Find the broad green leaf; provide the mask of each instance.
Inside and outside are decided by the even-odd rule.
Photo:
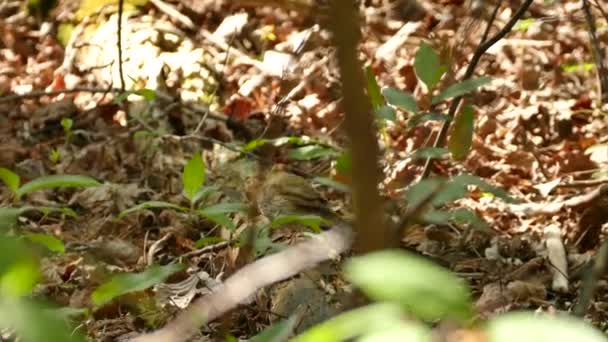
[[[63,242],[55,237],[51,235],[45,234],[28,234],[24,236],[31,241],[41,245],[45,247],[50,251],[58,253],[65,253],[65,247]]]
[[[387,105],[381,105],[383,106],[378,107],[375,111],[376,116],[380,119],[391,121],[395,121],[397,117],[396,112],[391,106]]]
[[[387,103],[406,111],[415,114],[418,110],[416,100],[412,94],[408,92],[404,92],[392,87],[386,87],[382,89],[382,93]]]
[[[451,126],[451,130],[448,143],[448,148],[453,158],[454,159],[460,161],[466,159],[470,151],[472,143],[474,128],[474,112],[472,106],[468,105],[463,108],[461,112],[457,114]]]
[[[511,197],[507,191],[498,187],[492,185],[488,183],[483,179],[479,177],[464,173],[452,177],[452,182],[456,184],[460,184],[464,186],[469,185],[474,185],[478,187],[482,191],[491,193],[496,196],[509,203],[517,203],[518,201]]]
[[[231,230],[235,228],[233,221],[227,216],[227,214],[246,211],[247,210],[247,206],[241,203],[221,203],[209,206],[198,210],[197,212],[202,216],[218,224],[231,229]]]
[[[291,342],[326,342],[348,341],[355,340],[355,338],[373,333],[385,331],[403,326],[403,322],[402,318],[404,313],[396,303],[376,303],[352,310],[341,314],[309,329],[300,335],[292,339]]]
[[[247,211],[247,206],[242,203],[237,203],[227,202],[225,203],[221,203],[209,206],[198,210],[199,213],[204,216],[222,214],[226,214]]]
[[[201,248],[210,245],[212,245],[226,241],[226,240],[220,237],[204,237],[195,242],[195,248]]]
[[[293,332],[298,322],[297,316],[293,314],[290,318],[282,320],[271,325],[255,336],[250,339],[249,338],[249,342],[280,342],[287,341]]]
[[[147,101],[152,101],[156,99],[156,93],[153,89],[149,89],[145,88],[135,91],[134,93],[141,96]]]
[[[420,216],[419,220],[424,222],[428,224],[443,225],[448,224],[452,215],[449,211],[438,210],[434,209],[428,209]]]
[[[173,209],[179,211],[187,211],[188,209],[168,202],[160,201],[147,201],[127,209],[123,211],[119,214],[117,218],[120,219],[134,212],[147,209],[160,208],[164,208]]]
[[[35,179],[25,184],[18,189],[16,193],[17,198],[19,198],[25,194],[35,191],[47,189],[66,187],[89,187],[98,186],[100,183],[88,176],[72,175],[51,175],[49,176],[43,176]]]
[[[440,113],[434,112],[429,112],[431,113],[427,113],[417,114],[413,116],[408,120],[407,125],[410,128],[427,121],[435,121],[448,122],[452,119],[448,116]]]
[[[354,258],[349,261],[346,266],[346,274],[349,279],[373,300],[384,301],[401,304],[407,311],[422,320],[452,319],[463,323],[474,317],[468,288],[461,279],[429,260],[418,255],[400,250],[385,250]]]
[[[206,198],[210,195],[215,192],[218,192],[220,188],[217,186],[203,186],[197,191],[192,200],[195,205],[197,203],[201,200]]]
[[[438,95],[433,97],[432,104],[436,104],[447,99],[455,97],[464,95],[474,91],[478,88],[491,82],[493,78],[485,76],[480,78],[472,79],[468,79],[452,85],[450,86]]]
[[[440,158],[444,156],[449,152],[446,148],[432,147],[425,147],[427,148],[422,148],[417,150],[413,153],[408,156],[408,157],[416,160],[417,159],[427,159],[429,158],[436,159]]]
[[[373,108],[377,109],[384,105],[384,99],[383,99],[379,85],[378,85],[376,77],[370,65],[365,68],[365,72],[367,83],[367,92],[370,98]]]
[[[314,177],[313,181],[319,184],[330,187],[337,190],[345,193],[349,193],[351,188],[347,185],[329,178],[325,177]]]
[[[415,73],[420,80],[425,83],[430,92],[437,84],[446,70],[446,67],[441,65],[439,56],[426,42],[422,42],[416,54],[414,64]]]
[[[56,207],[58,208],[52,207],[31,207],[32,210],[38,210],[44,214],[44,215],[48,215],[52,213],[60,213],[69,217],[75,218],[78,217],[77,213],[72,209],[68,207]]]
[[[451,211],[451,219],[458,224],[470,224],[474,228],[480,230],[488,231],[490,228],[486,221],[481,218],[472,211],[464,208],[458,208]]]
[[[18,217],[24,213],[31,208],[29,207],[16,208],[0,207],[0,233],[5,233],[16,226],[18,222]]]
[[[430,194],[434,194],[433,196],[437,196],[436,192],[443,188],[445,183],[445,179],[440,178],[432,178],[424,179],[420,181],[408,188],[405,194],[404,198],[407,203],[407,207],[414,208],[419,206],[427,199]]]
[[[0,168],[0,180],[15,194],[17,191],[20,185],[20,177],[16,174],[10,170],[5,168]]]
[[[443,205],[460,199],[466,197],[468,193],[467,186],[458,182],[454,182],[452,178],[451,180],[446,181],[442,187],[440,191],[437,192],[432,201],[432,204],[435,208]]]
[[[58,314],[56,309],[50,307],[26,298],[2,298],[0,301],[0,327],[6,328],[15,329],[16,334],[25,341],[32,342],[63,341],[61,342],[76,342],[85,341],[84,337],[78,331],[68,325],[67,322],[62,315]]]
[[[184,194],[189,201],[193,204],[195,195],[204,184],[205,180],[206,173],[205,166],[201,157],[201,153],[195,153],[191,159],[187,163],[183,171],[182,178],[183,190]]]
[[[0,277],[6,272],[14,265],[24,260],[28,260],[32,258],[32,254],[25,244],[18,238],[12,236],[0,235]]]
[[[338,155],[337,151],[331,148],[325,146],[317,145],[307,145],[291,150],[288,154],[289,158],[297,160],[309,160],[316,159],[324,157],[333,157]]]
[[[229,230],[233,230],[236,228],[234,222],[225,214],[212,214],[208,215],[205,215],[205,218],[221,226],[228,228]]]
[[[300,224],[308,227],[312,229],[317,232],[321,231],[321,224],[329,225],[331,222],[319,216],[311,215],[281,215],[273,220],[270,225],[271,228],[275,228],[283,225],[290,224]]]
[[[2,275],[0,278],[0,293],[4,296],[15,298],[29,295],[37,284],[40,277],[38,262],[30,255],[22,254],[21,258],[10,266]]]
[[[269,142],[265,139],[255,139],[246,144],[243,148],[244,151],[251,151],[256,149],[267,144]]]
[[[117,297],[129,293],[144,290],[163,281],[172,274],[182,269],[182,265],[176,264],[161,266],[151,266],[141,273],[125,273],[113,276],[110,281],[99,286],[92,294],[92,300],[95,306],[99,307]]]
[[[581,320],[568,316],[563,315],[551,316],[547,314],[539,314],[524,312],[514,312],[505,314],[491,320],[486,326],[485,331],[489,341],[494,342],[510,342],[514,341],[523,342],[554,341],[599,342],[606,341],[606,335],[589,324]]]
[[[421,323],[408,322],[399,327],[373,333],[356,340],[359,342],[378,342],[397,341],[420,342],[429,342],[434,341],[432,331]]]

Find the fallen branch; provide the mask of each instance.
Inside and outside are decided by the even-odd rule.
[[[349,249],[352,243],[354,235],[352,228],[346,224],[341,224],[328,231],[315,236],[308,240],[275,254],[260,259],[242,268],[229,278],[214,292],[197,300],[187,309],[183,311],[171,322],[161,329],[151,334],[142,335],[132,340],[134,342],[174,342],[185,341],[194,334],[203,325],[215,319],[244,302],[257,291],[264,287],[289,278],[324,261],[332,259]]]
[[[583,195],[573,197],[566,200],[557,202],[541,203],[508,204],[506,204],[506,209],[512,213],[518,215],[547,215],[556,214],[566,208],[570,208],[575,207],[589,203],[604,195],[608,194],[608,184],[604,184]]]

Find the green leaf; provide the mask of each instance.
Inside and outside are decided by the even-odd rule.
[[[232,230],[235,228],[233,221],[227,216],[227,214],[246,211],[247,210],[247,206],[241,203],[220,203],[215,205],[209,206],[198,210],[197,212],[202,216],[220,225],[228,228]]]
[[[171,264],[164,266],[151,266],[141,273],[127,273],[116,275],[108,282],[101,285],[92,293],[92,300],[95,306],[99,307],[117,297],[129,293],[144,290],[163,281],[172,274],[182,269],[182,265],[176,264]]]
[[[195,248],[201,248],[210,245],[212,245],[226,241],[226,240],[220,237],[204,237],[195,242]]]
[[[96,180],[88,176],[72,175],[51,175],[37,178],[25,184],[18,189],[16,193],[17,198],[19,198],[25,194],[35,191],[46,189],[65,187],[91,187],[101,185]]]
[[[149,89],[145,88],[144,89],[136,90],[134,93],[138,95],[143,97],[145,100],[149,102],[155,100],[156,98],[156,93],[153,89]]]
[[[69,118],[65,117],[61,119],[61,125],[66,133],[70,131],[73,126],[73,120]]]
[[[473,228],[484,231],[489,231],[490,228],[487,222],[481,218],[473,212],[467,209],[463,208],[458,208],[451,211],[451,220],[455,221],[458,224],[470,224]]]
[[[486,182],[486,181],[479,177],[464,173],[456,176],[452,178],[452,183],[460,184],[464,186],[469,185],[474,185],[478,187],[482,191],[491,193],[496,196],[508,203],[517,203],[518,201],[511,197],[508,192],[501,188],[492,185]]]
[[[288,155],[290,159],[301,160],[309,160],[316,159],[324,157],[334,157],[338,155],[337,151],[331,148],[325,146],[317,145],[307,145],[291,150]]]
[[[293,314],[290,318],[277,322],[268,327],[261,332],[250,339],[249,338],[249,342],[278,342],[287,341],[293,332],[298,322],[297,316]]]
[[[49,251],[59,253],[65,253],[65,247],[62,241],[51,235],[45,234],[27,234],[25,237],[31,241],[46,247]]]
[[[423,320],[452,319],[463,323],[473,318],[473,311],[470,299],[469,290],[462,280],[431,261],[418,255],[399,250],[386,250],[354,258],[349,261],[346,266],[346,276],[358,287],[371,298],[377,301],[386,301],[400,304],[415,316]]]
[[[420,342],[429,342],[434,341],[432,332],[425,326],[421,324],[412,322],[408,322],[407,324],[404,323],[402,327],[388,329],[370,334],[358,340],[360,342],[376,342],[397,341]]]
[[[396,112],[391,106],[387,105],[383,105],[376,109],[375,108],[375,113],[378,118],[381,119],[391,121],[395,121],[397,117],[396,116]]]
[[[601,342],[606,341],[606,337],[603,333],[584,321],[571,317],[563,315],[553,315],[529,313],[525,312],[516,312],[514,313],[508,313],[491,320],[487,325],[485,331],[489,341],[496,342],[509,342],[513,341],[524,342],[551,341]]]
[[[492,82],[492,78],[485,76],[475,79],[470,79],[459,82],[450,86],[438,95],[433,97],[432,104],[436,104],[447,99],[467,94],[473,91],[482,86]]]
[[[247,210],[247,206],[243,203],[239,203],[225,202],[226,203],[221,203],[209,206],[198,210],[199,213],[204,216],[222,214],[226,214],[239,212],[243,212]]]
[[[29,207],[16,208],[0,207],[0,233],[5,233],[16,226],[18,222],[18,217],[24,213],[31,208]]]
[[[280,215],[271,222],[270,227],[273,228],[288,224],[300,224],[308,227],[317,232],[321,231],[320,225],[323,224],[329,225],[331,222],[319,216],[313,215]]]
[[[417,113],[418,111],[416,100],[412,94],[408,92],[404,92],[392,87],[386,87],[382,89],[382,93],[384,97],[388,103],[401,109],[411,113]]]
[[[243,148],[244,151],[251,151],[262,146],[266,145],[269,142],[265,139],[255,139],[246,144]]]
[[[195,153],[191,159],[187,163],[183,171],[182,178],[183,190],[184,194],[189,201],[193,204],[194,202],[195,195],[204,184],[206,175],[205,166],[202,160],[200,153]]]
[[[167,202],[161,201],[147,201],[127,209],[123,211],[119,214],[117,218],[120,219],[134,212],[146,209],[161,208],[166,208],[184,212],[189,209]]]
[[[407,189],[404,198],[407,203],[408,207],[415,208],[421,205],[424,201],[428,199],[429,194],[436,194],[433,196],[437,196],[436,192],[440,190],[445,185],[445,180],[441,178],[435,177],[421,180]]]
[[[32,257],[27,255],[26,252],[22,252],[20,259],[11,265],[2,275],[0,279],[0,291],[2,295],[14,298],[17,298],[29,295],[37,284],[40,277],[40,273],[37,261]]]
[[[422,42],[416,54],[414,64],[415,73],[420,80],[425,83],[428,89],[431,90],[435,87],[447,69],[445,66],[441,65],[439,56],[426,42]]]
[[[410,128],[427,121],[433,121],[448,122],[452,119],[448,116],[440,113],[434,112],[429,112],[431,113],[427,113],[417,114],[413,116],[408,120],[407,125]]]
[[[15,194],[17,191],[20,185],[20,177],[16,174],[10,170],[5,168],[0,168],[0,180],[2,180],[5,185]]]
[[[215,192],[218,192],[220,188],[217,186],[203,186],[197,191],[192,200],[194,204],[198,203],[201,200],[206,198],[210,195]]]
[[[470,151],[472,143],[474,128],[474,112],[472,106],[466,105],[459,114],[457,114],[452,125],[448,145],[449,150],[454,160],[465,160]]]
[[[350,187],[347,185],[327,177],[316,177],[312,180],[317,183],[337,190],[346,193],[350,193]]]
[[[384,100],[382,96],[381,91],[374,73],[370,65],[365,68],[365,72],[367,83],[367,91],[374,109],[377,109],[384,105]]]
[[[364,336],[371,333],[379,332],[397,328],[404,324],[402,318],[404,313],[399,306],[394,303],[377,303],[358,308],[341,314],[311,328],[300,335],[292,339],[291,342],[313,342],[336,341],[349,341],[356,340],[357,337]]]
[[[17,335],[25,341],[32,342],[62,341],[67,342],[75,342],[86,341],[79,332],[68,325],[66,320],[62,316],[57,313],[57,309],[52,308],[46,305],[24,298],[3,298],[0,302],[0,327],[6,328],[15,329]]]

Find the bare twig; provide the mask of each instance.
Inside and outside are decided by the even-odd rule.
[[[550,215],[555,214],[566,208],[570,208],[575,207],[589,203],[604,195],[608,194],[608,184],[604,184],[583,195],[573,197],[563,201],[558,202],[540,203],[509,204],[506,204],[506,209],[512,213],[520,215]]]
[[[476,67],[484,53],[493,45],[509,33],[514,26],[527,10],[533,1],[534,0],[525,0],[511,19],[507,22],[503,28],[490,38],[482,42],[475,51],[470,63],[467,68],[463,77],[462,80],[466,80],[472,77]],[[442,125],[433,146],[438,147],[442,144],[447,134],[450,123],[446,120]],[[448,112],[448,117],[453,117],[462,99],[462,96],[458,96],[453,99]],[[430,174],[433,158],[427,158],[421,177],[421,179],[426,178]],[[488,25],[492,24],[490,21]]]
[[[122,21],[124,5],[124,0],[119,0],[118,5],[118,13],[117,36],[118,61],[119,74],[121,85],[120,89],[124,92],[126,87],[125,82],[123,70],[122,42]]]
[[[22,100],[24,99],[37,98],[45,96],[56,96],[62,94],[69,94],[81,92],[98,93],[119,93],[122,91],[117,88],[108,88],[86,87],[77,87],[75,88],[58,90],[54,91],[32,91],[27,93],[21,94],[14,94],[0,97],[0,103]]]
[[[605,64],[603,51],[600,47],[600,44],[597,35],[597,31],[595,23],[595,20],[591,11],[589,0],[583,0],[583,6],[582,8],[585,15],[585,19],[589,28],[588,33],[589,31],[590,42],[592,47],[592,51],[597,69],[598,84],[600,96],[601,105],[608,103],[608,72]]]

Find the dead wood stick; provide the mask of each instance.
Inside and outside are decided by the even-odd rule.
[[[354,235],[352,228],[346,224],[340,224],[330,230],[315,236],[308,240],[275,254],[260,259],[244,267],[229,278],[214,292],[197,300],[187,309],[183,311],[171,322],[161,329],[151,334],[138,336],[131,342],[177,342],[184,341],[196,333],[199,327],[213,320],[242,303],[261,288],[286,279],[304,270],[311,268],[324,261],[334,258],[349,249],[352,243]]]

